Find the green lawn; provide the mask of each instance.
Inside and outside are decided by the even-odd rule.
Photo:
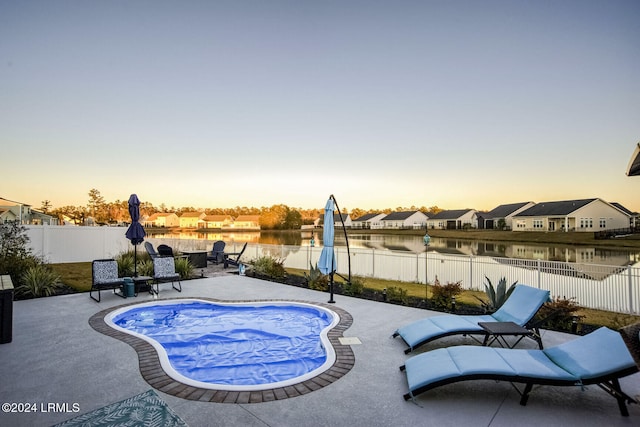
[[[80,292],[89,292],[91,284],[91,262],[86,262],[76,263],[52,264],[50,265],[61,278],[63,283]],[[589,309],[581,309],[577,314],[584,316],[582,321],[590,324],[606,326],[615,329],[640,321],[640,316]],[[375,290],[380,291],[394,287],[403,289],[407,291],[407,295],[421,298],[425,297],[425,284],[401,282],[371,278],[364,278],[365,287]],[[465,291],[455,299],[461,304],[474,305],[479,305],[477,297],[484,298],[484,292],[470,291]],[[286,269],[291,274],[302,275],[306,270]],[[432,295],[431,285],[428,289],[429,295]]]

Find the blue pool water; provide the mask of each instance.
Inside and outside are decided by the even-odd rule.
[[[208,388],[219,388],[233,390],[256,390],[295,383],[316,375],[331,366],[336,354],[326,338],[326,332],[338,322],[338,316],[329,310],[308,304],[292,303],[264,303],[223,304],[199,300],[181,300],[148,303],[124,308],[114,312],[106,319],[111,326],[144,339],[151,343],[159,352],[161,363],[168,375],[188,384]]]

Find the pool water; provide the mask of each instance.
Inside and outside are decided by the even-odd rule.
[[[253,303],[216,303],[200,300],[176,300],[147,303],[123,308],[112,313],[105,319],[110,326],[144,339],[153,345],[159,353],[161,364],[169,376],[184,383],[199,387],[232,390],[256,390],[279,387],[300,382],[317,375],[331,366],[335,360],[335,353],[326,336],[328,331],[339,322],[338,315],[327,309],[309,304],[285,302]]]

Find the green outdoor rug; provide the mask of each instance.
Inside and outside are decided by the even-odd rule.
[[[166,427],[170,426],[181,427],[188,427],[186,423],[168,407],[166,403],[152,390],[146,392],[76,417],[58,424],[52,427],[74,427],[119,426],[151,426]]]

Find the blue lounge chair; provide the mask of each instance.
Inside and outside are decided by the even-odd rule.
[[[616,399],[622,415],[628,416],[628,409],[625,403],[640,403],[621,390],[618,379],[638,372],[638,368],[623,338],[618,332],[602,327],[595,332],[549,349],[511,349],[477,346],[455,346],[433,350],[409,358],[400,370],[406,372],[409,392],[404,395],[405,400],[414,399],[416,395],[446,384],[468,380],[487,379],[525,384],[523,391],[517,389],[521,396],[520,404],[524,406],[534,385],[569,386],[580,386],[596,384]]]
[[[457,315],[449,314],[425,318],[399,328],[392,337],[400,336],[409,347],[405,352],[407,354],[416,348],[433,340],[452,335],[486,335],[486,331],[477,322],[513,322],[520,326],[525,327],[533,318],[542,305],[549,300],[549,291],[537,289],[524,285],[517,285],[514,290],[502,307],[493,314],[485,315]],[[542,346],[538,331],[534,330],[533,335],[542,349]]]

